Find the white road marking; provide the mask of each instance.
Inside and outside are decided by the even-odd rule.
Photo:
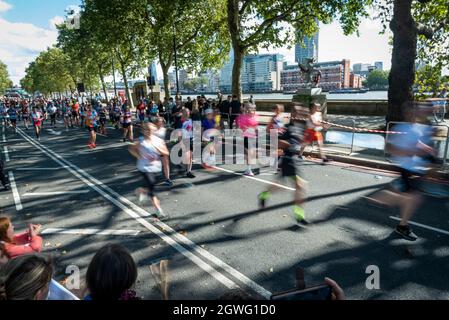
[[[444,230],[437,228],[436,228],[422,224],[410,221],[408,223],[412,225],[416,226],[433,231],[447,235],[449,235],[449,231]],[[397,221],[401,221],[401,219],[397,217],[391,216],[389,218]]]
[[[11,161],[10,160],[9,154],[7,146],[4,146],[5,161],[7,162]]]
[[[65,168],[67,168],[67,166],[63,166],[65,167],[53,167],[49,168],[39,167],[33,167],[21,168],[13,169],[16,171],[50,171],[55,170],[53,171],[59,170]]]
[[[112,230],[90,229],[77,229],[55,228],[47,228],[40,233],[43,234],[63,234],[86,235],[127,235],[136,236],[141,232],[138,230],[128,230],[124,229],[120,230]]]
[[[25,197],[42,196],[65,195],[74,194],[85,194],[90,192],[90,190],[80,190],[78,191],[63,191],[45,192],[27,193],[26,192],[23,196]]]
[[[12,191],[15,204],[17,212],[23,209],[23,207],[21,203],[20,197],[15,181],[13,173],[11,171],[7,174],[9,174],[9,179]]]
[[[236,283],[218,271],[209,264],[204,261],[152,224],[143,218],[137,211],[146,217],[150,216],[150,214],[127,199],[118,194],[83,170],[60,156],[48,148],[34,141],[19,128],[19,133],[22,137],[55,161],[61,165],[68,165],[67,170],[112,203],[114,204],[149,230],[189,259],[198,266],[228,288],[232,289],[240,287]],[[193,248],[196,252],[200,252],[204,256],[208,256],[219,263],[218,267],[222,267],[227,271],[229,270],[238,275],[243,279],[247,279],[246,285],[251,288],[256,288],[258,293],[262,294],[267,300],[271,295],[271,293],[231,267],[195,244],[183,236],[183,242],[192,243]],[[181,235],[179,235],[167,225],[164,230],[170,232],[179,240]],[[124,203],[131,206],[135,211],[127,207]],[[162,223],[157,225],[166,225]]]

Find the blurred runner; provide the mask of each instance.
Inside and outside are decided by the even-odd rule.
[[[249,103],[244,103],[244,113],[237,118],[236,122],[239,129],[242,130],[244,141],[244,146],[247,165],[247,169],[243,174],[249,176],[254,176],[252,169],[252,164],[256,158],[256,147],[258,147],[251,142],[256,142],[258,128],[258,119],[256,114],[256,110],[255,106]]]
[[[299,156],[300,151],[304,141],[304,136],[306,128],[306,121],[302,119],[307,117],[308,113],[307,109],[299,105],[295,105],[292,107],[291,122],[286,128],[283,134],[279,135],[279,147],[282,151],[281,172],[278,178],[287,178],[295,184],[295,194],[293,212],[295,218],[299,223],[306,224],[310,223],[305,218],[305,214],[303,206],[305,202],[305,182],[300,176],[300,168],[302,161]],[[258,195],[260,208],[265,208],[266,202],[270,197],[272,192],[276,191],[278,187],[272,184],[267,190]]]

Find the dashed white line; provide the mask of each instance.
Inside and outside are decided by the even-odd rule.
[[[449,235],[449,231],[444,230],[437,228],[432,227],[427,225],[422,224],[411,221],[407,222],[411,225],[417,226],[422,228],[437,232],[442,234]],[[401,221],[401,219],[397,217],[391,216],[389,218],[397,221]]]
[[[10,161],[9,152],[7,146],[4,146],[5,161],[8,162]]]
[[[118,230],[114,230],[106,229],[108,230],[94,229],[77,229],[55,228],[47,228],[40,233],[43,234],[61,234],[84,235],[125,235],[136,236],[141,232],[138,230],[128,230],[124,229]]]
[[[15,181],[13,173],[11,171],[7,174],[9,174],[9,178],[12,191],[15,204],[17,212],[23,209],[23,207],[21,203],[20,197]]]
[[[23,194],[24,197],[43,196],[65,195],[74,194],[85,194],[90,192],[90,190],[79,190],[75,191],[63,191],[45,192],[32,192]]]
[[[47,168],[41,167],[29,167],[13,169],[16,171],[53,171],[60,170],[68,167],[66,166],[62,167],[51,167]]]

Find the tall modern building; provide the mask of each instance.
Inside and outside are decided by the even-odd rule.
[[[384,71],[383,70],[383,62],[379,61],[377,62],[375,62],[374,65],[376,70]]]
[[[157,81],[158,78],[157,73],[156,63],[153,61],[149,67],[148,70],[149,75],[150,75]]]
[[[283,66],[284,57],[279,54],[252,54],[244,57],[241,72],[241,80],[243,92],[268,92],[281,90],[281,73]],[[219,87],[220,91],[227,93],[231,92],[232,86],[232,75],[233,61],[234,57],[232,51],[229,62],[224,65],[220,72]]]
[[[307,59],[312,58],[314,58],[316,62],[317,60],[318,62],[319,39],[319,32],[317,32],[314,36],[310,37],[307,37],[303,38],[303,43],[299,43],[295,45],[295,61],[298,63],[305,63]]]

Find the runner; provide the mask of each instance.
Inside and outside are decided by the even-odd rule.
[[[192,172],[193,160],[193,123],[190,117],[190,113],[189,109],[183,109],[181,114],[182,129],[179,137],[180,141],[182,141],[181,145],[183,150],[182,150],[184,157],[184,162],[186,166],[186,176],[189,178],[195,178],[195,176]]]
[[[271,139],[271,130],[275,130],[277,133],[278,138],[281,135],[285,132],[285,126],[283,117],[284,107],[283,105],[275,105],[272,109],[274,113],[274,115],[267,126],[266,130]],[[280,169],[281,161],[281,157],[277,155],[277,150],[273,150],[272,157],[278,157],[278,163],[279,167],[278,170]]]
[[[40,135],[42,124],[42,123],[44,119],[42,112],[35,106],[33,107],[33,111],[31,115],[35,131],[36,137],[38,140],[39,142],[40,140]]]
[[[57,109],[54,103],[50,102],[48,108],[48,114],[50,115],[51,123],[50,125],[53,127],[57,126],[56,125],[56,117]]]
[[[321,104],[313,103],[310,108],[310,113],[309,117],[307,121],[307,129],[305,133],[305,143],[301,149],[300,156],[302,159],[306,145],[312,145],[315,141],[318,145],[319,153],[323,164],[329,161],[323,153],[323,136],[321,133],[322,129],[330,127],[327,125],[323,125],[322,120],[322,113],[320,112]]]
[[[240,130],[242,130],[244,141],[245,156],[248,167],[244,174],[248,176],[254,176],[251,165],[256,158],[256,146],[251,144],[257,137],[258,118],[257,118],[255,106],[249,103],[245,103],[244,108],[244,114],[240,115],[236,120],[237,125]]]
[[[126,105],[125,110],[122,117],[123,137],[123,142],[127,142],[126,141],[128,137],[130,142],[133,142],[133,129],[132,118],[132,114],[128,105]]]
[[[79,111],[80,107],[78,102],[77,100],[73,100],[71,108],[72,108],[71,126],[72,129],[74,127],[74,123],[78,128],[80,126],[79,117]]]
[[[107,108],[102,106],[99,111],[99,117],[100,133],[104,135],[107,135],[106,125],[107,119]]]
[[[160,139],[165,142],[167,135],[167,131],[165,125],[165,119],[161,117],[158,117],[155,122],[156,130],[154,133]],[[173,187],[174,183],[173,182],[170,178],[170,161],[169,156],[163,156],[162,159],[163,165],[163,169],[166,180],[165,180],[164,184],[169,187]]]
[[[216,162],[215,156],[216,152],[215,147],[215,138],[220,135],[220,131],[216,129],[220,124],[217,125],[216,118],[212,109],[207,109],[205,112],[205,118],[202,122],[202,129],[203,131],[202,136],[202,140],[204,145],[202,166],[208,170],[212,169],[212,166],[215,166]]]
[[[297,104],[292,107],[291,122],[286,128],[285,132],[279,137],[279,147],[282,151],[281,172],[278,177],[281,178],[288,178],[295,184],[295,195],[293,211],[295,219],[300,223],[305,224],[309,224],[305,217],[303,206],[305,202],[304,194],[305,192],[305,181],[300,178],[300,166],[302,161],[298,156],[304,141],[304,136],[306,128],[306,121],[301,119],[306,118],[308,114],[307,110],[303,107]],[[267,190],[258,195],[260,208],[265,208],[266,202],[274,191],[280,188],[272,184]]]
[[[433,129],[428,122],[428,118],[433,116],[433,108],[420,107],[416,111],[416,123],[403,123],[395,125],[393,130],[399,132],[404,132],[405,134],[392,135],[388,142],[392,156],[391,158],[399,168],[401,173],[401,178],[392,182],[390,190],[383,190],[374,195],[366,198],[371,202],[389,207],[400,206],[400,212],[401,220],[396,228],[395,232],[405,239],[411,241],[419,239],[407,223],[420,206],[423,200],[422,192],[417,187],[413,180],[414,175],[419,182],[425,176],[430,165],[435,160],[436,152],[432,145],[432,141]],[[412,115],[413,109],[407,110],[406,119],[412,119]]]
[[[67,132],[69,129],[69,127],[71,123],[71,116],[72,112],[68,102],[67,101],[63,102],[62,111],[62,112],[64,123]]]
[[[140,125],[142,125],[145,120],[145,110],[146,110],[144,101],[141,99],[136,109],[136,114]]]
[[[7,102],[5,101],[0,103],[0,116],[1,124],[6,127],[7,123],[6,122],[6,117],[8,109],[7,106]]]
[[[23,123],[26,130],[28,130],[29,118],[29,114],[30,114],[28,102],[27,100],[24,100],[22,104],[21,111]]]
[[[143,202],[146,196],[149,196],[153,206],[156,210],[156,215],[159,219],[168,217],[164,213],[160,205],[160,201],[156,196],[154,191],[156,182],[156,175],[161,172],[162,168],[161,157],[168,157],[169,153],[164,141],[157,137],[153,132],[157,129],[153,124],[147,123],[143,123],[142,132],[143,135],[136,144],[132,145],[129,150],[132,155],[137,158],[137,168],[143,176],[147,184],[147,188],[138,188],[136,191],[140,202]]]
[[[10,123],[13,129],[13,132],[16,133],[17,121],[17,119],[18,113],[16,108],[15,105],[12,105],[11,108],[9,108],[8,112]]]
[[[88,143],[88,148],[91,149],[96,148],[96,138],[97,118],[97,113],[88,103],[87,108],[87,110],[85,114],[85,123],[86,127],[90,133]]]
[[[119,102],[115,102],[113,108],[113,124],[117,130],[118,129],[119,129],[120,120],[122,116],[122,111],[121,106],[117,103]]]

